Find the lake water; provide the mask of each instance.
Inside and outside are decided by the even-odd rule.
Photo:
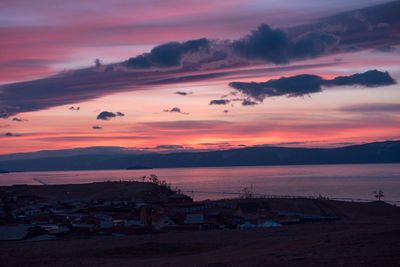
[[[236,196],[222,193],[237,193],[245,187],[253,188],[255,194],[309,196],[316,197],[320,195],[332,198],[374,199],[372,192],[376,190],[382,190],[385,196],[383,200],[400,202],[400,164],[355,164],[353,165],[314,165],[290,166],[227,167],[199,168],[182,168],[139,170],[110,170],[76,171],[34,172],[27,172],[0,174],[0,185],[25,184],[40,184],[32,178],[37,178],[48,184],[83,183],[111,180],[134,180],[143,175],[155,174],[161,179],[185,191],[196,191],[192,194],[196,200],[224,198]]]

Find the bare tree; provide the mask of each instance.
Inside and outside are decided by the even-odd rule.
[[[159,184],[159,180],[157,175],[153,174],[151,174],[149,178],[148,178],[150,182],[151,182],[157,185]]]
[[[380,201],[382,200],[380,199],[384,197],[384,194],[382,190],[377,190],[379,191],[373,191],[374,196]]]
[[[179,190],[179,188],[175,186],[175,188],[171,190],[176,194],[181,194],[182,192],[180,188]]]
[[[240,198],[247,199],[253,198],[254,196],[252,191],[249,187],[245,187],[241,190],[240,194]]]

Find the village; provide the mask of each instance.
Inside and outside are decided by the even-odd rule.
[[[121,236],[137,234],[215,230],[243,229],[259,227],[277,227],[289,224],[295,224],[313,221],[322,221],[337,220],[337,217],[305,214],[271,209],[268,198],[254,198],[250,195],[244,195],[239,198],[196,202],[191,198],[177,190],[173,190],[163,181],[159,181],[157,176],[151,175],[148,181],[124,181],[87,184],[85,186],[115,188],[116,192],[110,196],[99,194],[95,197],[83,194],[84,197],[74,197],[72,191],[64,192],[68,196],[61,199],[46,197],[39,193],[35,193],[35,188],[42,189],[47,185],[38,186],[18,185],[0,187],[0,240],[45,240],[63,238],[75,238],[102,235]],[[129,188],[138,188],[146,186],[140,193],[136,191],[129,198]],[[122,187],[126,189],[124,193],[117,190]],[[51,191],[56,189],[48,188],[46,192]],[[62,185],[52,187],[60,189]],[[74,186],[79,189],[79,184]],[[57,196],[63,195],[58,192]]]

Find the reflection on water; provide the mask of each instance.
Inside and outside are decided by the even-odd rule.
[[[154,174],[183,190],[210,192],[238,192],[244,187],[253,187],[255,193],[263,194],[282,195],[316,196],[373,199],[372,191],[382,189],[385,195],[385,200],[400,200],[400,164],[359,164],[357,165],[322,165],[288,166],[235,167],[193,168],[138,170],[112,170],[78,171],[36,172],[27,172],[0,174],[0,185],[25,184],[39,184],[32,179],[37,178],[49,184],[82,183],[111,180],[126,180],[135,179],[144,175]],[[195,194],[195,199],[212,199],[232,196],[213,194]]]

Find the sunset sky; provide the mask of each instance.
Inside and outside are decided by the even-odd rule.
[[[329,0],[228,0],[224,1],[154,0],[73,0],[69,1],[39,0],[1,0],[0,8],[0,154],[97,146],[117,146],[146,151],[163,151],[224,149],[258,145],[270,145],[308,147],[331,147],[377,141],[400,139],[400,1],[366,0],[359,1]]]

